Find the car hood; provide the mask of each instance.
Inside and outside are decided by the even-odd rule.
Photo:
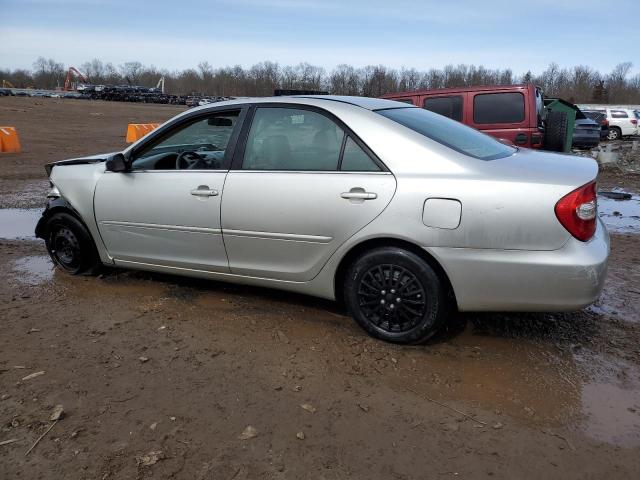
[[[45,164],[45,169],[49,177],[52,169],[57,166],[75,165],[97,163],[106,161],[110,157],[115,154],[120,152],[110,152],[108,153],[99,154],[88,156],[75,158],[63,160]]]

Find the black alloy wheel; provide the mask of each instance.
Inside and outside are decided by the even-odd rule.
[[[434,335],[447,318],[449,309],[448,284],[434,269],[430,264],[414,252],[395,247],[381,247],[365,252],[353,262],[346,275],[344,286],[344,298],[349,311],[359,325],[372,336],[389,342],[414,344],[423,342]]]
[[[383,331],[391,333],[400,333],[409,331],[417,325],[424,316],[426,308],[426,292],[421,282],[413,273],[399,265],[389,264],[381,264],[373,267],[366,271],[360,280],[358,288],[358,304],[365,317]]]

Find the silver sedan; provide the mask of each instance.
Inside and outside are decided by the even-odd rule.
[[[95,273],[101,265],[155,271],[283,289],[342,301],[360,326],[375,337],[398,343],[420,343],[435,333],[453,311],[562,311],[580,309],[597,299],[603,285],[609,252],[609,236],[597,216],[595,181],[598,169],[593,159],[515,148],[459,123],[420,108],[393,101],[366,98],[319,96],[241,99],[212,104],[180,114],[122,152],[64,161],[46,165],[53,186],[46,209],[36,229],[57,265],[71,274]]]

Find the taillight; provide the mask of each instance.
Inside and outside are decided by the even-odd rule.
[[[561,198],[556,204],[555,209],[555,214],[560,222],[572,236],[581,241],[585,242],[592,238],[596,230],[597,212],[596,181],[594,181],[580,187]]]
[[[608,126],[607,127],[609,126],[609,121],[606,119],[605,118],[602,122],[603,127],[604,126]]]
[[[631,123],[634,125],[637,125],[638,121],[635,119],[631,119]]]

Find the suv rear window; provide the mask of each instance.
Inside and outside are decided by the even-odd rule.
[[[444,117],[424,109],[416,108],[395,108],[375,111],[379,114],[456,151],[474,158],[482,160],[490,160],[507,157],[516,152],[515,148],[506,145],[485,134],[456,121]]]
[[[525,119],[525,115],[524,94],[517,92],[507,92],[503,93],[476,94],[474,98],[474,123],[479,124],[520,123]]]
[[[447,96],[445,97],[436,97],[426,98],[423,103],[423,107],[428,110],[458,121],[462,121],[463,101],[463,96]]]

